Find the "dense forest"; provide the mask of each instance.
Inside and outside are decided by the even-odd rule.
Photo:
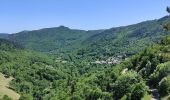
[[[32,31],[25,31],[11,35],[5,34],[0,34],[0,72],[7,78],[12,76],[14,78],[10,83],[9,89],[16,91],[20,96],[20,100],[121,100],[150,100],[153,89],[158,91],[159,99],[170,99],[170,71],[169,67],[170,63],[170,36],[169,36],[170,15],[157,20],[148,21],[128,26],[121,27],[101,30],[96,30],[88,31],[72,29],[63,26]],[[12,100],[8,94],[3,96],[2,100]]]
[[[38,30],[28,31],[24,31],[14,34],[10,35],[7,37],[6,38],[10,39],[10,40],[18,42],[25,46],[25,48],[40,52],[46,53],[54,55],[55,54],[57,55],[69,52],[70,51],[77,49],[81,47],[81,42],[85,41],[85,39],[90,37],[96,34],[98,34],[104,30],[95,30],[89,31],[81,30],[71,29],[67,27],[63,26],[58,26],[60,27],[48,28]]]
[[[148,46],[155,43],[156,42],[165,36],[169,34],[168,32],[164,31],[164,29],[162,25],[170,21],[170,17],[169,16],[165,16],[165,17],[155,20],[147,21],[132,25],[114,28],[109,29],[97,30],[88,30],[90,31],[71,29],[67,27],[63,26],[51,28],[47,28],[38,30],[28,31],[24,31],[10,35],[4,38],[6,38],[15,41],[25,46],[25,48],[44,53],[59,56],[63,58],[69,54],[74,54],[75,56],[78,55],[79,59],[82,58],[82,59],[87,58],[91,60],[98,58],[104,59],[109,57],[107,56],[114,56],[125,55],[130,56],[140,51],[141,51]]]
[[[77,61],[76,63],[71,62],[67,63],[62,62],[55,62],[54,58],[35,52],[26,50],[21,46],[20,45],[13,42],[11,42],[7,40],[1,39],[0,42],[0,49],[1,53],[0,56],[1,60],[0,65],[0,72],[8,76],[12,76],[15,78],[11,83],[11,84],[10,88],[16,91],[21,95],[20,99],[23,100],[41,99],[47,99],[52,98],[56,99],[56,98],[60,99],[65,98],[70,95],[71,89],[74,84],[73,82],[78,79],[82,76],[93,72],[98,69],[98,70],[102,70],[105,68],[103,68],[99,65],[100,66],[95,65],[92,69],[90,65],[86,65],[87,63]]]
[[[160,44],[155,45],[148,48],[142,52],[123,62],[117,65],[113,68],[110,66],[105,66],[105,68],[101,70],[98,70],[98,67],[102,67],[96,65],[95,71],[91,72],[86,70],[70,64],[66,64],[54,63],[52,59],[44,55],[40,55],[36,53],[28,51],[23,51],[23,49],[13,43],[9,42],[5,40],[1,40],[1,64],[0,71],[6,75],[15,77],[11,84],[11,88],[12,88],[22,94],[20,100],[31,99],[46,99],[50,98],[57,99],[74,99],[78,100],[85,99],[89,100],[102,99],[118,99],[122,98],[133,99],[135,100],[142,97],[148,93],[149,94],[148,86],[152,87],[157,88],[162,96],[168,95],[169,91],[168,78],[169,73],[168,66],[170,57],[169,56],[169,51],[170,37],[166,37],[166,38],[162,40]]]

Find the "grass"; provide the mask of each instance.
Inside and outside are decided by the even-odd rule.
[[[168,100],[169,97],[170,99],[170,95],[168,95],[160,99],[163,100]]]
[[[0,73],[0,99],[5,95],[9,96],[12,100],[19,100],[20,96],[19,94],[12,90],[8,88],[9,86],[10,81],[14,78],[11,77],[7,78],[6,79],[2,73]]]
[[[152,96],[148,94],[147,94],[140,100],[151,100]]]

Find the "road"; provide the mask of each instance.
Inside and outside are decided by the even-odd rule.
[[[160,100],[160,96],[158,90],[156,89],[150,89],[152,96],[151,100]]]

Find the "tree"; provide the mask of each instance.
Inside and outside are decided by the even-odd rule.
[[[168,24],[164,25],[164,28],[168,31],[170,31],[170,23],[166,23]],[[166,11],[170,14],[170,7],[167,7]]]
[[[147,93],[148,89],[144,82],[143,82],[141,77],[135,72],[128,72],[124,74],[118,77],[118,78],[114,84],[113,89],[114,90],[113,95],[116,100],[120,99],[121,98],[126,95],[128,98],[129,100],[132,97],[137,100],[139,98],[143,97],[144,94]]]
[[[166,7],[168,8],[166,9],[169,14],[170,12],[170,7]]]
[[[134,100],[140,100],[142,96],[143,97],[146,93],[147,95],[148,87],[143,83],[145,82],[140,82],[142,83],[138,83],[134,85],[134,87],[133,91],[131,95],[131,99]]]
[[[164,78],[159,82],[159,92],[161,96],[165,96],[169,94],[170,92],[170,76],[168,76]]]

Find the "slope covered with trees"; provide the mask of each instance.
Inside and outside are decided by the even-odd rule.
[[[12,81],[11,86],[10,88],[13,89],[23,96],[20,97],[22,98],[20,99],[24,100],[26,99],[22,99],[25,96],[29,98],[33,98],[33,95],[38,98],[39,95],[44,95],[38,91],[41,91],[45,88],[49,88],[50,86],[50,81],[47,81],[47,79],[44,79],[42,73],[40,72],[45,72],[43,71],[46,70],[45,73],[50,73],[50,72],[52,69],[52,67],[49,67],[53,65],[53,60],[50,58],[44,55],[37,53],[25,50],[19,45],[13,42],[7,41],[9,40],[0,39],[0,72],[6,75],[6,77],[9,76],[13,76],[15,79]],[[56,74],[50,77],[56,78],[58,74]],[[46,75],[46,78],[48,78],[51,76]],[[24,93],[23,95],[21,94]],[[52,75],[52,72],[51,73]],[[31,83],[32,82],[34,83]],[[25,94],[27,95],[24,95]]]
[[[5,33],[0,33],[0,38],[7,38],[9,34]]]
[[[13,34],[8,37],[10,40],[15,41],[25,46],[25,48],[33,50],[47,53],[60,55],[68,53],[73,53],[73,52],[80,57],[88,58],[87,57],[95,59],[98,58],[102,58],[110,56],[127,55],[132,55],[142,50],[148,46],[154,43],[170,33],[164,31],[162,24],[169,22],[170,18],[169,16],[167,16],[157,20],[147,21],[140,23],[132,25],[114,28],[102,30],[87,31],[81,30],[70,29],[66,27],[62,26],[54,28],[48,28],[39,30],[31,31],[24,31],[19,33]]]
[[[83,75],[78,78],[75,78],[73,82],[70,87],[70,90],[69,88],[65,88],[64,91],[60,91],[59,94],[66,94],[61,97],[59,96],[53,97],[56,99],[61,99],[91,100],[96,100],[100,99],[104,100],[108,99],[109,100],[116,100],[120,99],[125,100],[139,100],[145,96],[146,95],[151,95],[150,92],[152,92],[148,89],[151,88],[158,89],[161,99],[165,96],[169,97],[170,93],[169,75],[170,73],[169,69],[170,53],[169,49],[170,47],[170,38],[168,35],[167,37],[160,41],[160,43],[155,45],[151,46],[140,53],[133,56],[120,64],[117,65],[113,68],[104,69],[100,71],[99,70],[92,73],[88,73]],[[61,87],[67,87],[67,83],[64,84],[62,83]]]
[[[170,60],[170,36],[165,36],[169,34],[167,26],[169,22],[170,17],[168,16],[158,20],[148,21],[133,25],[105,30],[88,31],[78,30],[72,30],[63,26],[56,28],[44,29],[33,31],[26,31],[15,34],[9,35],[8,40],[0,39],[0,72],[7,76],[5,77],[11,76],[15,78],[10,84],[10,88],[14,90],[21,95],[20,99],[23,100],[91,100],[116,100],[120,99],[125,100],[139,100],[146,95],[150,95],[150,88],[158,89],[158,91],[161,97],[168,96],[170,95],[170,72],[169,68]],[[101,58],[107,58],[111,56],[126,55],[132,55],[140,51],[141,52],[116,65],[91,63],[95,60]],[[35,52],[37,51],[54,54],[58,56],[49,56]],[[60,55],[67,53],[69,54],[63,60]],[[143,49],[148,46],[150,46],[144,50]],[[32,51],[26,49],[36,50]],[[11,98],[5,97],[3,97],[9,99]]]
[[[140,23],[128,26],[121,27],[109,29],[104,31],[99,34],[93,36],[87,39],[85,42],[88,46],[78,51],[78,53],[84,55],[82,56],[88,57],[88,56],[96,58],[97,57],[101,57],[106,58],[109,56],[113,56],[117,55],[117,56],[121,55],[125,55],[129,56],[135,54],[140,51],[141,51],[148,46],[149,46],[155,43],[165,36],[169,34],[170,34],[169,32],[165,31],[164,27],[162,25],[166,24],[166,23],[170,22],[170,18],[169,15],[158,20],[147,21],[145,22]]]
[[[16,43],[8,40],[0,39],[0,72],[2,73],[7,77],[11,76],[15,78],[14,79],[10,84],[10,89],[14,90],[21,95],[20,99],[23,100],[41,100],[54,98],[54,100],[57,99],[62,99],[71,98],[71,91],[73,91],[74,85],[75,80],[77,80],[82,77],[81,76],[95,72],[97,70],[104,70],[105,68],[98,65],[93,66],[93,67],[86,62],[82,62],[73,60],[73,59],[68,62],[61,61],[57,61],[52,58],[40,53],[35,52],[24,49],[23,47]],[[5,96],[4,98],[5,98],[9,98]],[[106,67],[109,68],[110,66]]]
[[[81,43],[83,41],[87,38],[95,34],[97,34],[101,32],[103,30],[91,31],[86,31],[82,30],[70,29],[69,28],[64,26],[59,26],[61,27],[52,28],[48,28],[32,31],[24,31],[19,33],[13,34],[8,37],[10,40],[15,41],[25,46],[25,48],[41,52],[56,54],[59,54],[66,53],[69,51],[71,51],[79,48],[82,46]]]
[[[170,42],[170,37],[168,36],[163,39],[157,44],[151,46],[140,53],[135,55],[121,63],[115,66],[105,65],[92,64],[90,65],[86,62],[80,62],[76,59],[72,59],[71,61],[66,63],[58,62],[54,62],[54,60],[44,55],[33,52],[27,51],[22,48],[15,47],[15,44],[11,43],[6,40],[1,40],[1,51],[0,58],[1,56],[0,70],[3,74],[15,77],[11,84],[11,88],[18,92],[21,96],[21,100],[43,99],[64,100],[69,99],[82,100],[95,100],[99,99],[106,100],[104,99],[113,100],[121,99],[132,100],[137,100],[145,96],[150,94],[149,88],[157,88],[159,92],[161,97],[167,96],[170,92],[169,87],[169,66],[170,56],[169,52]]]

